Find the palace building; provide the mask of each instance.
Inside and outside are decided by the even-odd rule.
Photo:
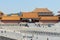
[[[2,12],[0,12],[0,22],[7,23],[14,23],[27,22],[38,22],[47,23],[45,22],[49,23],[51,22],[54,23],[59,22],[60,18],[60,15],[56,15],[56,17],[53,13],[53,12],[46,8],[37,8],[32,11],[30,12],[24,12],[18,13],[7,15]]]

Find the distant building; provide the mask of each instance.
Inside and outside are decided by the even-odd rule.
[[[59,22],[60,18],[60,14],[59,16],[57,15],[58,16],[54,16],[53,12],[46,8],[37,8],[31,12],[21,12],[21,14],[18,14],[20,13],[6,15],[2,12],[0,12],[0,21],[6,23],[14,23],[25,22],[44,22],[42,23],[49,22],[55,22],[53,23],[58,22]],[[30,18],[30,21],[29,20]]]

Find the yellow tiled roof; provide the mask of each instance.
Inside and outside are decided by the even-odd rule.
[[[18,16],[2,16],[2,20],[20,20],[20,17]]]
[[[22,14],[24,15],[21,17],[26,18],[38,18],[38,14],[37,13],[29,12],[23,12]]]
[[[46,8],[37,8],[32,12],[52,12]]]
[[[58,16],[48,16],[50,17],[45,16],[44,17],[40,17],[40,20],[59,20]]]

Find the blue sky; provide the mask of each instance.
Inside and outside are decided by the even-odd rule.
[[[22,11],[26,12],[24,11],[31,11],[35,9],[36,8],[47,8],[51,10],[55,13],[57,13],[58,10],[60,10],[60,0],[0,0],[0,11],[1,11],[7,14],[9,13],[13,13]]]

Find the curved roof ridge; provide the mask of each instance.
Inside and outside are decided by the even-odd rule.
[[[51,11],[47,8],[37,8],[32,11],[34,12],[53,12]]]

